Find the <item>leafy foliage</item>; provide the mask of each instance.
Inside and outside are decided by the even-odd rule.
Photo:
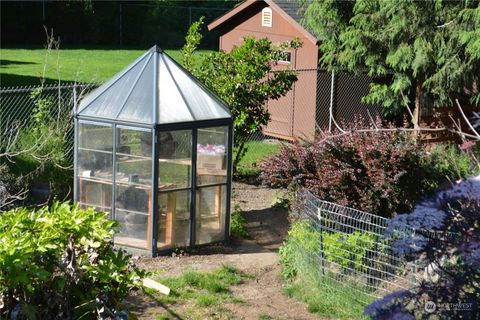
[[[125,313],[118,309],[120,302],[145,274],[129,262],[130,256],[121,251],[114,251],[111,241],[117,222],[106,219],[105,214],[91,209],[80,209],[67,203],[56,202],[50,208],[44,207],[38,210],[32,210],[21,208],[1,213],[0,220],[1,231],[0,236],[0,301],[2,306],[0,315],[5,318],[18,319],[50,319],[59,318],[66,319],[81,318],[90,319],[120,316]]]
[[[222,99],[230,108],[234,121],[234,143],[236,150],[234,162],[234,170],[245,153],[245,144],[249,136],[268,123],[270,116],[269,112],[264,106],[269,99],[277,99],[285,95],[292,87],[297,78],[296,74],[290,70],[272,71],[276,61],[273,56],[278,49],[266,38],[257,40],[252,37],[246,37],[243,44],[234,48],[229,52],[220,51],[203,57],[198,63],[192,61],[194,51],[200,42],[201,36],[199,32],[203,19],[192,25],[186,37],[187,42],[182,49],[184,67],[193,74],[205,85]],[[298,48],[302,45],[296,38],[291,41],[281,44],[280,48]]]
[[[447,145],[438,144],[431,152],[431,163],[444,177],[450,181],[460,180],[464,180],[476,174],[480,171],[480,167],[475,155],[474,152],[461,150],[456,146],[452,144],[445,144]]]
[[[288,281],[288,286],[285,291],[287,295],[296,297],[308,304],[308,311],[322,315],[343,319],[361,318],[363,306],[356,298],[360,297],[367,301],[372,300],[347,284],[342,285],[322,273],[318,257],[321,247],[321,241],[320,232],[316,229],[306,220],[297,220],[293,222],[287,238],[279,250],[283,278]],[[348,259],[345,255],[336,256],[341,250],[339,244],[332,242],[341,237],[333,233],[322,232],[324,244],[323,250],[328,261],[345,263],[345,266],[351,267],[350,262],[344,262],[341,257]],[[348,245],[352,243],[369,239],[369,234],[356,233],[346,237],[351,239],[344,242],[340,246]],[[364,260],[363,252],[358,252],[358,260]],[[329,245],[325,245],[328,241]]]
[[[375,239],[372,234],[356,231],[350,234],[334,233],[322,232],[323,249],[325,253],[325,260],[334,262],[343,267],[349,269],[366,271],[367,267],[364,262],[364,259],[367,253],[373,249],[375,244]]]
[[[409,260],[415,259],[422,265],[426,265],[423,278],[417,286],[411,291],[396,292],[372,303],[365,308],[365,313],[375,319],[444,319],[478,319],[480,292],[479,284],[480,280],[480,202],[456,198],[446,198],[442,197],[437,204],[436,210],[417,210],[414,218],[409,215],[401,215],[393,219],[390,229],[394,230],[400,228],[414,228],[416,234],[414,239],[401,233],[390,232],[397,244],[395,250],[404,254],[404,259]],[[433,313],[426,312],[424,307],[427,302],[435,304],[436,308]]]
[[[296,142],[290,145],[283,145],[279,153],[268,158],[260,164],[262,182],[274,187],[286,187],[303,186],[322,199],[383,216],[391,216],[396,213],[408,212],[416,202],[438,186],[438,182],[443,179],[442,172],[429,161],[430,156],[406,133],[391,131],[359,131],[352,125],[349,132],[344,134],[336,132],[331,135],[317,135],[313,142],[300,143]],[[393,125],[385,127],[393,130]],[[379,122],[376,127],[381,127]]]
[[[304,25],[315,33],[320,40],[319,48],[322,53],[320,63],[333,69],[342,68],[355,72],[361,69],[368,70],[369,75],[382,77],[391,74],[391,79],[388,84],[376,83],[371,86],[369,95],[365,97],[365,101],[383,104],[388,112],[396,112],[404,105],[415,101],[416,106],[431,104],[438,106],[451,106],[454,98],[464,99],[469,97],[471,102],[479,103],[480,95],[478,87],[480,64],[480,30],[480,1],[383,1],[373,0],[339,1],[335,0],[317,1],[301,0],[304,13]]]
[[[282,267],[282,275],[287,280],[293,280],[299,271],[298,262],[294,260],[299,246],[308,252],[315,254],[319,254],[322,250],[326,260],[337,264],[349,270],[363,270],[366,268],[364,260],[369,250],[372,250],[375,244],[375,239],[373,235],[368,233],[363,233],[358,231],[348,234],[327,232],[323,230],[322,234],[307,221],[303,220],[293,222],[286,241],[279,250]]]
[[[248,230],[246,226],[246,220],[244,216],[242,215],[242,211],[238,205],[239,204],[236,204],[233,211],[231,215],[230,226],[231,233],[233,236],[242,237],[244,238],[249,236],[249,234]]]
[[[39,87],[31,92],[30,99],[34,106],[29,120],[24,126],[13,129],[12,135],[18,135],[18,139],[12,146],[5,159],[0,159],[10,170],[22,182],[22,186],[13,189],[27,189],[29,184],[38,183],[49,183],[52,193],[60,197],[66,196],[70,191],[71,177],[72,173],[71,166],[67,159],[67,151],[73,142],[68,139],[68,134],[73,132],[73,122],[69,110],[59,98],[58,104],[54,102],[54,98],[43,93],[43,87]],[[5,161],[8,156],[9,161]]]
[[[285,280],[293,280],[298,273],[301,265],[296,259],[297,257],[296,252],[298,248],[302,248],[307,251],[315,254],[320,251],[320,233],[312,227],[308,221],[302,220],[293,222],[288,234],[287,239],[279,249],[280,261],[282,265],[282,274]]]

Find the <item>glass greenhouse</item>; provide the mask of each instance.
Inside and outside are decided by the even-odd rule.
[[[86,96],[80,103],[75,113],[75,201],[83,207],[92,207],[110,213],[112,218],[120,223],[119,233],[114,236],[114,244],[153,255],[177,247],[184,247],[228,240],[230,209],[232,141],[232,119],[227,107],[192,76],[159,48],[155,46],[113,78]]]

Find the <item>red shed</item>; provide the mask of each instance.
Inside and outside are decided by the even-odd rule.
[[[346,74],[339,74],[334,77],[326,70],[318,68],[319,53],[317,38],[301,25],[302,15],[299,11],[300,7],[298,0],[247,0],[213,22],[208,25],[209,30],[217,30],[220,34],[220,49],[228,52],[235,46],[241,45],[245,36],[253,36],[258,39],[267,37],[276,44],[298,37],[303,44],[301,48],[284,53],[285,61],[280,63],[279,68],[289,67],[298,71],[299,79],[288,94],[278,100],[271,100],[266,104],[271,114],[271,120],[262,132],[267,135],[291,140],[298,137],[311,138],[316,128],[325,129],[332,125],[333,118],[338,123],[355,121],[358,114],[366,121],[379,114],[379,106],[363,104],[360,99],[368,93],[371,80],[367,75],[354,77]]]
[[[300,49],[290,51],[284,54],[284,61],[280,62],[279,68],[288,67],[297,70],[307,69],[312,70],[317,69],[318,61],[318,52],[317,39],[299,24],[301,17],[298,13],[299,5],[296,1],[247,0],[235,8],[208,25],[209,30],[217,29],[220,34],[220,49],[229,52],[235,45],[242,45],[244,36],[253,36],[257,39],[267,37],[275,44],[291,40],[295,37],[299,38],[303,45]],[[278,100],[268,102],[268,108],[271,114],[271,121],[264,130],[264,134],[289,139],[306,135],[310,136],[315,130],[317,90],[316,72],[310,72],[310,76],[301,76],[293,89],[284,97]],[[301,106],[301,112],[295,111]],[[295,88],[302,88],[296,91]]]

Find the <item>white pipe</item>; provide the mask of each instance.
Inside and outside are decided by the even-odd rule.
[[[331,77],[331,86],[329,110],[329,120],[328,131],[331,132],[332,130],[333,113],[333,109],[334,91],[335,74],[332,70]]]

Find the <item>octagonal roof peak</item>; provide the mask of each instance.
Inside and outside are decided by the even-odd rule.
[[[151,125],[206,120],[232,118],[226,105],[203,85],[192,75],[177,63],[156,44],[122,71],[83,98],[76,112],[77,116],[95,119],[128,122]]]

